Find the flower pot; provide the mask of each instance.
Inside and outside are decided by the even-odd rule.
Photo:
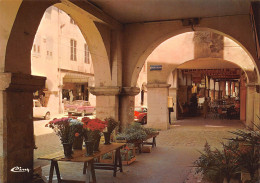
[[[103,132],[105,140],[105,143],[103,144],[107,145],[111,144],[110,141],[110,139],[111,133],[107,132]]]
[[[73,149],[80,149],[81,150],[82,149],[83,141],[83,137],[75,137],[74,141],[73,142]]]
[[[72,144],[67,143],[63,143],[64,153],[66,159],[71,159],[72,157]]]
[[[94,147],[94,152],[99,152],[99,148],[100,140],[101,136],[99,135],[98,135],[95,140],[94,142],[94,146],[93,149]]]
[[[93,150],[94,142],[92,141],[85,141],[85,144],[86,152],[85,156],[92,156],[93,154]]]

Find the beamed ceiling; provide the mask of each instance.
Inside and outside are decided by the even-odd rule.
[[[133,23],[142,22],[159,21],[163,21],[196,17],[204,18],[207,17],[211,17],[249,14],[250,4],[250,0],[89,0],[90,3],[96,6],[104,12],[115,19],[122,23]]]

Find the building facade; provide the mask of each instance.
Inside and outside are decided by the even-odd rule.
[[[36,34],[31,52],[31,67],[33,75],[42,76],[46,77],[46,81],[45,88],[41,91],[37,91],[35,94],[35,99],[43,95],[45,100],[44,105],[50,109],[51,114],[55,114],[64,112],[63,100],[88,100],[91,104],[95,106],[95,96],[91,95],[88,90],[88,86],[94,86],[94,72],[91,57],[88,46],[80,30],[74,20],[64,12],[56,7],[52,6],[45,11]],[[69,91],[72,91],[73,99],[70,99]]]

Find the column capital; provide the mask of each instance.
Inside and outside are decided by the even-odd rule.
[[[121,95],[125,95],[134,96],[140,93],[140,88],[138,87],[122,87]]]
[[[171,85],[170,84],[156,83],[148,83],[147,86],[147,88],[170,88]]]
[[[34,92],[40,89],[44,88],[46,79],[46,77],[36,76],[34,76],[29,74],[15,73],[0,73],[0,89],[1,91],[5,90],[10,91],[21,91]]]
[[[247,87],[252,87],[259,86],[260,84],[253,82],[249,82],[251,83],[247,83],[246,86]]]
[[[175,87],[173,88],[170,87],[169,90],[173,91],[177,91],[179,89]]]
[[[255,91],[258,93],[260,93],[260,84],[251,82],[252,83],[247,83],[246,86],[246,88],[249,88],[254,89],[255,87]]]
[[[88,87],[89,90],[91,94],[95,95],[96,96],[114,96],[119,95],[121,91],[121,87],[115,86],[108,86],[106,87]]]

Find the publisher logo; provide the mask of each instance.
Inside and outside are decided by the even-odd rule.
[[[16,166],[17,167],[14,167],[10,170],[13,172],[17,172],[15,173],[20,172],[28,172],[28,174],[30,170],[28,169],[30,168],[24,168]]]

